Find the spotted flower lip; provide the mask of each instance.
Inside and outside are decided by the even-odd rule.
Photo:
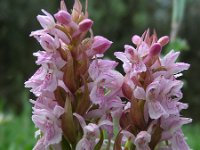
[[[39,41],[43,49],[47,51],[56,51],[56,49],[58,49],[60,45],[58,38],[59,37],[55,37],[55,39],[51,36],[48,34],[43,34],[45,35],[42,35],[39,37]]]
[[[62,132],[61,127],[61,123],[59,119],[60,116],[64,113],[64,109],[56,104],[56,102],[50,99],[42,97],[39,97],[36,101],[32,101],[34,104],[33,110],[33,114],[32,119],[36,126],[40,128],[41,132],[44,134],[44,138],[39,141],[39,142],[43,142],[41,144],[45,145],[45,147],[46,149],[49,145],[59,143],[61,140]],[[38,146],[39,148],[39,145]]]
[[[83,117],[76,113],[72,114],[77,118],[80,124],[83,129],[84,134],[83,135],[82,139],[79,142],[76,147],[76,150],[89,149],[94,149],[95,143],[95,138],[99,138],[98,137],[100,133],[100,130],[101,126],[105,125],[109,125],[112,126],[112,122],[111,122],[107,120],[105,120],[101,122],[98,123],[100,124],[89,123],[87,126],[86,123]]]
[[[144,89],[140,87],[136,87],[136,88],[134,91],[134,95],[137,99],[146,100],[148,105],[149,105],[149,113],[151,118],[153,119],[157,119],[164,115],[164,116],[178,112],[179,112],[179,110],[177,106],[177,101],[181,99],[182,98],[182,94],[180,90],[183,85],[183,83],[179,81],[167,80],[169,79],[161,78],[157,78],[156,80],[149,85],[148,85],[145,93]]]
[[[61,69],[66,63],[67,62],[63,60],[60,55],[59,52],[55,51],[57,52],[49,52],[51,53],[44,51],[39,51],[32,54],[37,57],[36,64],[38,65],[51,64],[52,66],[52,68],[59,69]]]
[[[105,72],[100,75],[94,82],[94,85],[91,91],[90,96],[91,102],[92,100],[94,104],[95,103],[99,104],[106,99],[108,99],[114,96],[120,89],[122,85],[123,81],[123,76],[119,73],[113,70],[111,70],[106,72]]]
[[[25,87],[30,88],[32,88],[31,91],[32,92],[37,96],[40,96],[42,93],[43,92],[47,91],[52,92],[56,89],[57,85],[57,74],[51,70],[47,70],[47,68],[46,68],[42,66],[43,67],[40,67],[37,71],[29,80],[25,82]]]
[[[101,74],[109,70],[110,70],[114,69],[117,65],[118,63],[114,61],[110,60],[96,59],[95,60],[94,59],[90,65],[89,69],[88,69],[90,77],[94,80]]]
[[[115,52],[114,55],[123,62],[123,66],[125,73],[129,73],[131,77],[138,73],[144,72],[146,71],[146,67],[143,61],[142,62],[142,58],[139,54],[136,49],[129,45],[125,45],[124,48],[125,48],[125,52],[124,53],[122,52]]]
[[[135,142],[134,142],[138,150],[150,150],[150,146],[149,148],[148,144],[151,140],[151,136],[148,132],[144,131],[142,131],[138,133],[135,139]]]

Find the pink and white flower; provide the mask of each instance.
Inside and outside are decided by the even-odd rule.
[[[76,150],[93,150],[96,144],[96,139],[100,138],[99,137],[100,132],[100,128],[104,125],[107,125],[112,126],[112,123],[110,121],[106,120],[105,120],[101,122],[98,123],[100,124],[89,123],[87,126],[86,123],[83,117],[78,114],[74,113],[74,115],[78,120],[82,128],[84,133],[82,138],[78,143],[76,147]]]
[[[181,81],[175,80],[171,80],[161,77],[156,79],[153,82],[147,86],[146,91],[141,87],[137,87],[134,91],[134,96],[138,99],[146,100],[148,106],[149,114],[152,119],[157,119],[161,117],[162,116],[167,116],[170,114],[175,114],[179,112],[179,110],[177,106],[177,102],[182,98],[182,92],[179,90],[182,88],[183,84]]]
[[[138,52],[136,49],[129,45],[125,45],[125,50],[124,54],[123,52],[116,52],[114,53],[116,57],[122,61],[123,62],[123,66],[125,73],[130,74],[130,77],[132,77],[138,73],[145,72],[146,70],[146,66],[142,60],[141,54],[140,56]]]
[[[56,24],[55,23],[54,19],[52,15],[46,11],[42,9],[42,12],[46,15],[38,15],[37,18],[41,26],[45,29],[50,29],[54,28]]]
[[[88,70],[90,77],[94,80],[103,73],[109,70],[113,70],[117,65],[118,63],[114,61],[108,60],[98,59],[96,59],[92,61]]]
[[[60,55],[61,54],[57,51],[53,52],[39,51],[35,53],[32,54],[37,57],[36,64],[39,65],[48,65],[55,69],[59,69],[58,70],[62,68],[66,63],[62,58]]]
[[[42,133],[42,144],[45,145],[45,149],[46,148],[50,145],[59,143],[61,141],[62,133],[60,116],[64,113],[64,109],[58,105],[57,104],[56,102],[48,98],[43,97],[39,97],[36,101],[32,101],[32,103],[34,103],[32,119],[36,126],[37,127],[39,128]]]
[[[164,149],[162,150],[179,149],[188,150],[189,148],[182,133],[181,128],[183,124],[191,123],[191,119],[181,117],[180,110],[188,108],[187,104],[179,102],[183,95],[181,89],[184,83],[176,79],[180,76],[179,72],[189,69],[189,64],[176,62],[180,52],[172,51],[162,58],[160,56],[162,49],[169,41],[169,37],[165,36],[158,39],[155,33],[151,36],[148,29],[142,36],[135,35],[131,38],[134,46],[128,45],[124,45],[125,52],[114,52],[115,56],[123,62],[124,76],[116,70],[114,70],[118,63],[114,61],[100,59],[110,47],[112,42],[104,37],[100,36],[93,36],[92,29],[93,21],[88,18],[87,6],[84,14],[82,11],[82,6],[79,0],[75,0],[72,13],[69,13],[63,1],[61,1],[61,8],[54,16],[43,10],[44,15],[38,15],[37,18],[43,29],[32,32],[30,35],[35,37],[44,50],[32,54],[37,57],[36,64],[41,66],[31,78],[25,82],[25,87],[30,88],[37,98],[37,101],[30,100],[34,105],[32,119],[38,129],[36,133],[39,137],[38,141],[33,150],[46,150],[51,149],[62,150],[61,142],[65,139],[64,143],[73,149],[80,150],[93,150],[98,142],[98,146],[103,145],[103,141],[110,141],[110,145],[114,144],[115,149],[131,149],[131,144],[137,150]],[[92,36],[87,37],[89,30]],[[107,136],[103,135],[106,131]],[[163,144],[162,140],[167,142]]]
[[[25,82],[25,87],[30,88],[32,89],[30,91],[34,93],[36,96],[40,96],[43,92],[54,92],[54,91],[57,87],[58,81],[58,77],[62,76],[58,73],[57,73],[53,70],[47,70],[49,69],[45,66],[41,66],[36,72],[29,80]]]
[[[151,150],[148,144],[149,144],[151,140],[151,136],[148,132],[144,131],[142,131],[138,133],[135,139],[134,144],[136,145],[136,149],[139,150]]]
[[[103,73],[92,83],[93,85],[90,93],[90,97],[91,101],[95,104],[100,104],[104,101],[117,95],[120,91],[120,89],[123,83],[123,76],[118,72],[113,70],[109,70],[109,71]]]

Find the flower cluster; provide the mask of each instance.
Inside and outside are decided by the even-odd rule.
[[[36,64],[40,66],[36,72],[29,80],[25,82],[25,87],[32,89],[30,90],[38,99],[29,101],[34,105],[32,119],[35,125],[39,129],[36,132],[37,143],[33,149],[36,150],[45,150],[52,149],[57,150],[67,149],[86,150],[101,149],[101,148],[118,150],[123,149],[143,150],[158,149],[170,149],[174,150],[179,149],[188,150],[189,148],[185,141],[184,136],[181,130],[182,125],[191,122],[191,119],[181,117],[180,111],[187,108],[187,104],[179,102],[182,97],[181,89],[184,83],[177,79],[181,74],[181,71],[189,69],[189,65],[185,63],[177,63],[176,60],[180,53],[172,51],[162,58],[159,56],[163,46],[169,42],[169,38],[166,36],[157,39],[156,34],[150,35],[148,30],[141,37],[136,35],[132,36],[132,41],[135,46],[125,45],[125,52],[115,52],[115,56],[123,62],[124,76],[114,69],[119,64],[115,61],[103,59],[104,54],[110,47],[112,42],[102,36],[94,36],[91,29],[93,24],[92,20],[88,18],[87,6],[82,12],[82,6],[79,0],[75,0],[73,8],[71,12],[68,11],[63,0],[61,0],[60,10],[56,13],[53,16],[44,10],[41,11],[45,14],[36,16],[43,29],[35,31],[30,34],[41,44],[42,50],[32,54],[37,57]]]
[[[120,127],[126,131],[120,134],[127,138],[133,143],[133,147],[135,146],[137,150],[162,149],[173,149],[171,150],[181,149],[188,150],[189,148],[185,141],[181,128],[183,124],[191,123],[191,119],[181,117],[180,110],[188,108],[187,104],[179,102],[182,97],[181,89],[184,83],[176,78],[181,77],[181,71],[189,69],[189,64],[176,62],[179,55],[179,52],[172,51],[162,58],[159,56],[163,46],[164,46],[169,42],[169,38],[166,36],[157,39],[156,34],[150,35],[148,29],[142,36],[134,35],[132,38],[132,43],[136,46],[125,45],[125,52],[115,52],[115,56],[123,62],[123,68],[125,73],[124,82],[122,88],[123,94],[128,101],[127,105],[124,109],[123,113],[120,119]]]

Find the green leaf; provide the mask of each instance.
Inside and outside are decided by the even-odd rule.
[[[100,138],[99,142],[95,145],[94,150],[100,150],[102,146],[104,138],[104,135],[102,130],[100,128]]]
[[[151,149],[154,149],[160,140],[161,139],[161,135],[163,130],[160,126],[160,124],[156,124],[154,128],[153,135],[152,133],[151,140],[150,144],[149,144]]]
[[[144,108],[144,104],[145,102],[141,100],[139,100],[133,99],[131,102],[131,107],[130,112],[131,118],[134,124],[137,128],[142,130],[145,129],[146,123],[145,125],[144,115],[144,111],[143,113]]]
[[[56,100],[60,106],[64,107],[66,98],[66,93],[64,89],[62,87],[58,86],[56,90],[55,89],[54,93]]]
[[[135,150],[135,146],[129,138],[125,144],[125,146],[124,150]]]
[[[76,94],[79,94],[75,96],[78,98],[78,104],[76,110],[77,113],[81,115],[84,115],[85,113],[88,109],[90,105],[89,90],[88,85],[85,79],[84,78],[83,76],[82,79],[84,83],[84,91],[78,91],[80,92]]]
[[[121,145],[123,135],[122,135],[121,131],[120,131],[117,136],[115,140],[114,146],[113,150],[122,150]]]
[[[71,92],[75,92],[76,90],[75,74],[74,71],[74,61],[70,51],[68,50],[66,51],[67,55],[67,62],[64,68],[64,74],[63,79],[65,84],[69,89]]]
[[[62,139],[62,150],[71,150],[71,146],[70,145],[64,137]]]
[[[70,95],[68,93],[66,96],[65,106],[64,109],[65,109],[65,113],[63,114],[61,118],[62,120],[62,128],[64,133],[64,137],[68,140],[69,140],[69,141],[72,145],[76,144],[76,130],[73,118],[73,114],[71,104],[72,99]]]

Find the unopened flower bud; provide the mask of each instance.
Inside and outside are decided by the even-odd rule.
[[[83,31],[88,31],[92,26],[93,25],[93,21],[89,19],[85,19],[83,20],[79,23],[79,27],[80,31],[85,32]]]
[[[151,56],[156,56],[160,54],[162,48],[160,44],[158,43],[153,44],[150,48],[149,53]]]
[[[112,43],[112,41],[110,41],[107,39],[101,36],[95,36],[94,39],[94,41],[92,45],[92,49],[97,53],[95,54],[103,54],[109,47],[110,49],[110,47]]]
[[[140,36],[136,35],[135,34],[132,38],[132,40],[133,44],[138,45],[139,45],[141,41],[142,41]]]
[[[54,15],[54,16],[59,23],[66,25],[70,23],[71,21],[71,16],[67,11],[61,10]]]
[[[164,36],[162,37],[156,42],[160,43],[161,46],[166,46],[164,45],[168,44],[169,40],[169,37],[168,36]]]
[[[144,59],[145,64],[148,65],[146,64],[151,65],[152,65],[156,59],[156,58],[160,53],[162,49],[161,45],[159,43],[155,43],[150,47],[149,51],[149,55]]]

